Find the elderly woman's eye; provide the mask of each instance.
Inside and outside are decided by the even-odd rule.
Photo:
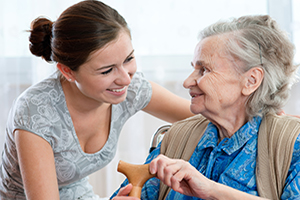
[[[200,74],[203,75],[208,71],[207,68],[203,67],[201,67],[199,71]]]

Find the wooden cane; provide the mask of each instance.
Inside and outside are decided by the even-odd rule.
[[[120,160],[118,166],[117,171],[123,173],[127,178],[129,182],[130,183],[134,186],[129,194],[129,196],[131,196],[141,198],[141,191],[143,186],[147,180],[151,178],[156,176],[156,174],[151,174],[149,171],[149,164],[145,164],[141,165],[130,164]]]

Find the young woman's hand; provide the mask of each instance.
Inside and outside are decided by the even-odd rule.
[[[139,200],[139,198],[133,197],[129,197],[128,195],[132,189],[132,184],[130,184],[126,185],[127,186],[121,188],[118,193],[112,200],[123,200],[121,199],[128,200]]]

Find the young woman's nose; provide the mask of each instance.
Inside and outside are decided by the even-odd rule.
[[[130,69],[127,69],[123,67],[121,67],[118,72],[118,78],[116,79],[116,83],[120,85],[129,85],[131,81],[132,77],[134,73],[132,73]]]

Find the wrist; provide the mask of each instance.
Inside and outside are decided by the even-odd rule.
[[[210,187],[208,191],[210,192],[208,192],[208,196],[207,200],[214,200],[221,199],[222,195],[221,191],[222,193],[222,191],[220,187],[220,184],[214,181],[211,181]]]

